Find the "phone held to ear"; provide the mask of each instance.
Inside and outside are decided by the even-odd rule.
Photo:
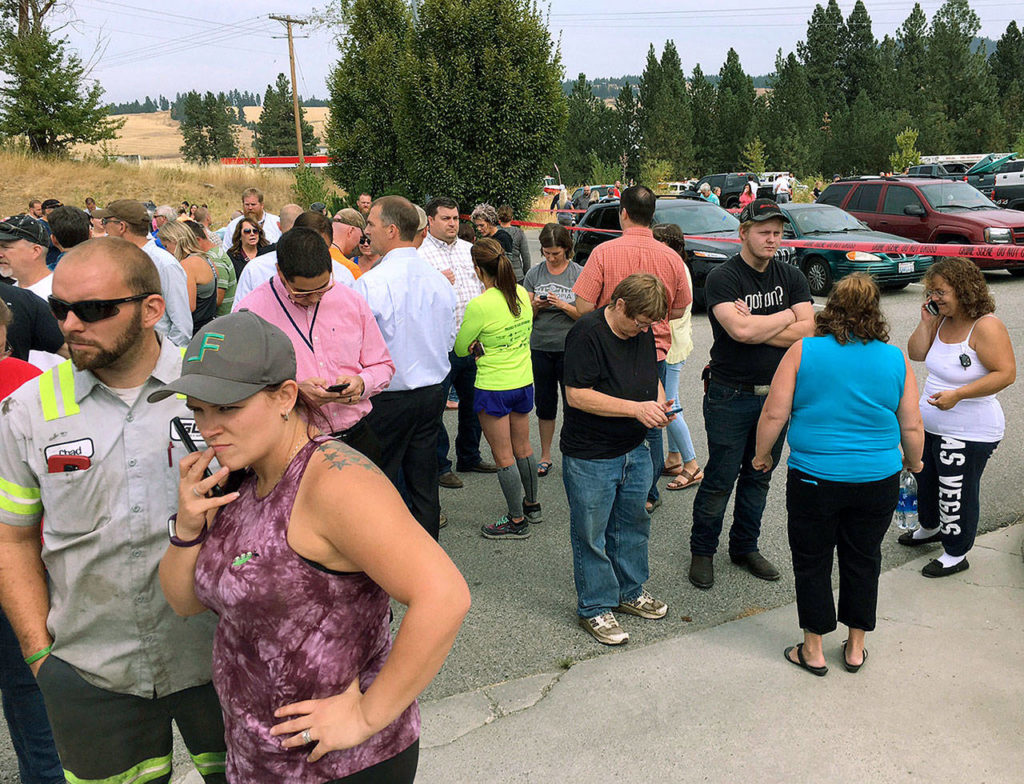
[[[934,316],[938,316],[939,312],[937,304],[933,301],[929,299],[925,302],[925,307],[928,312]]]
[[[200,450],[196,446],[187,429],[179,417],[173,417],[171,423],[189,454]],[[210,495],[221,497],[225,494],[225,490],[216,484],[209,492]],[[203,478],[204,480],[213,476],[208,466],[204,471]]]

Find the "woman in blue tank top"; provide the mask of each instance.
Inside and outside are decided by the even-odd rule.
[[[880,309],[880,291],[870,276],[861,273],[847,277],[836,286],[824,309],[816,315],[816,335],[793,344],[779,365],[758,424],[754,469],[767,471],[772,467],[771,448],[788,420],[790,449],[787,488],[788,535],[792,554],[800,625],[804,632],[804,643],[785,649],[785,659],[821,677],[827,673],[822,637],[838,626],[831,582],[833,554],[837,552],[840,576],[838,618],[849,630],[841,651],[845,668],[855,673],[866,660],[865,633],[874,629],[881,556],[880,545],[896,507],[901,466],[920,471],[924,437],[913,371],[898,347],[887,345],[889,328]]]

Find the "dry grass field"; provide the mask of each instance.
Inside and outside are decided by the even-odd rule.
[[[240,208],[241,190],[254,185],[264,191],[267,208],[273,212],[286,203],[294,201],[292,170],[210,167],[168,161],[144,162],[140,165],[101,162],[95,159],[78,161],[35,158],[18,152],[0,151],[0,215],[4,216],[25,212],[30,199],[58,198],[65,204],[83,206],[86,196],[92,196],[100,206],[118,198],[135,198],[161,204],[177,205],[183,200],[207,204],[212,211],[215,226],[223,225],[234,210]]]
[[[156,112],[143,114],[114,115],[115,118],[126,120],[117,140],[106,144],[104,149],[97,145],[79,147],[75,153],[82,155],[98,155],[104,152],[130,156],[139,155],[145,159],[178,161],[182,159],[180,148],[183,141],[177,121],[170,118],[170,112]],[[329,111],[327,107],[306,107],[303,112],[319,140],[323,142]],[[243,155],[253,155],[251,132],[243,128],[238,135],[240,150]],[[257,122],[262,111],[262,107],[245,107],[246,121]]]

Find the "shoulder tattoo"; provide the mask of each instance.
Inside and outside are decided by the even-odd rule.
[[[328,441],[319,445],[317,449],[323,456],[329,470],[341,470],[350,466],[361,468],[372,473],[382,474],[375,464],[359,452],[338,441]]]

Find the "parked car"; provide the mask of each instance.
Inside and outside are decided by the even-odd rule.
[[[964,164],[947,163],[949,164],[923,164],[911,166],[908,169],[907,176],[916,177],[938,178],[962,181],[967,171],[968,167]]]
[[[765,186],[760,184],[756,174],[744,172],[716,174],[703,177],[694,184],[693,191],[698,192],[702,184],[707,182],[713,192],[715,187],[721,187],[720,206],[727,209],[739,207],[739,198],[749,178],[753,178],[758,197],[762,197]],[[771,198],[771,187],[767,186],[767,197]]]
[[[994,189],[996,174],[1008,170],[1008,165],[1012,165],[1013,161],[1017,157],[1016,153],[994,153],[984,157],[967,171],[962,179],[970,185],[981,191],[987,196],[991,198]]]
[[[589,187],[591,190],[591,200],[597,201],[605,197],[614,186],[611,183],[606,185],[599,185],[581,186],[574,190],[569,199],[575,204],[578,198],[582,196],[584,187]]]
[[[1000,172],[996,174],[993,193],[990,197],[997,206],[1004,208],[1018,210],[1024,210],[1024,160],[1015,160],[1005,164],[1000,168]]]
[[[701,308],[705,307],[704,286],[707,275],[714,266],[730,258],[739,252],[739,243],[706,239],[694,240],[691,236],[738,238],[739,221],[736,217],[720,207],[690,195],[685,198],[662,197],[657,200],[654,219],[655,223],[673,223],[680,227],[686,236],[686,259],[693,281],[694,307]],[[579,222],[579,226],[597,230],[576,232],[574,260],[583,266],[596,246],[620,235],[618,200],[593,205]],[[783,247],[775,258],[788,263],[792,258],[792,249]]]
[[[793,263],[802,269],[815,296],[827,296],[835,282],[854,272],[864,272],[870,274],[882,288],[899,289],[919,280],[934,260],[931,256],[806,248],[795,248]],[[827,204],[803,204],[790,202],[779,207],[791,220],[784,228],[783,239],[800,239],[857,242],[908,242],[905,238],[890,234],[871,230],[869,226],[843,210]]]
[[[963,244],[1009,244],[1024,245],[1024,215],[1015,210],[1002,209],[968,183],[943,180],[904,178],[843,179],[830,185],[822,194],[817,203],[840,207],[864,222],[873,230],[887,232],[920,242]],[[1006,269],[1015,275],[1024,275],[1024,261],[974,258],[974,262],[982,269]]]

